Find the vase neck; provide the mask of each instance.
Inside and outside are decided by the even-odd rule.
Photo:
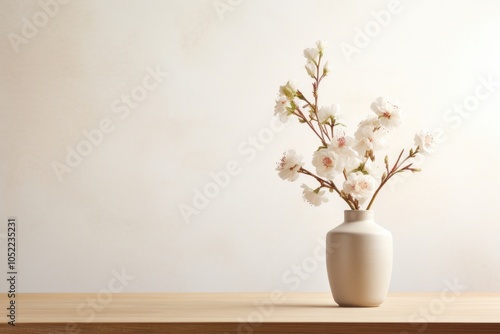
[[[369,220],[373,221],[374,217],[374,211],[370,210],[345,210],[344,213],[344,222],[346,223],[350,222],[363,221]]]

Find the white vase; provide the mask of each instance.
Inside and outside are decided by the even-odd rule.
[[[350,306],[369,307],[378,306],[385,300],[389,287],[392,271],[393,254],[392,233],[374,222],[374,212],[370,210],[345,210],[344,215],[344,222],[327,233],[326,242],[326,258],[328,275],[330,286],[334,300],[340,306]]]

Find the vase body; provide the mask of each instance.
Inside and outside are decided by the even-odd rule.
[[[393,252],[392,233],[374,222],[374,212],[370,210],[345,210],[344,215],[344,222],[327,233],[326,242],[326,259],[327,269],[330,286],[334,300],[340,306],[347,306],[370,307],[378,306],[385,300],[389,287],[392,272]]]

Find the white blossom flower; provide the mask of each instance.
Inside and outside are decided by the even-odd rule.
[[[274,110],[274,114],[279,117],[282,122],[287,122],[289,115],[287,108],[291,106],[290,105],[289,101],[286,96],[282,95],[277,98],[276,103]]]
[[[364,155],[368,151],[373,151],[383,149],[387,144],[385,137],[388,131],[382,128],[378,118],[374,116],[375,117],[370,117],[363,121],[359,123],[358,128],[354,134],[356,141],[354,148],[360,155]]]
[[[371,108],[377,115],[382,126],[389,130],[393,129],[399,126],[402,122],[400,107],[395,103],[390,102],[387,98],[383,97],[379,97],[371,104]]]
[[[359,123],[357,131],[359,131],[363,128],[368,127],[372,130],[379,128],[381,125],[379,120],[378,117],[372,116],[370,117],[368,117],[364,120]]]
[[[425,154],[431,154],[435,152],[437,150],[438,146],[437,137],[438,137],[436,131],[434,131],[427,129],[423,129],[415,135],[415,145],[419,146],[420,150]]]
[[[361,202],[365,200],[372,195],[375,190],[375,180],[372,176],[364,174],[360,172],[355,172],[349,174],[346,181],[344,183],[343,188],[344,192],[349,194],[356,199]]]
[[[319,122],[323,124],[328,122],[328,120],[333,119],[337,119],[337,117],[341,115],[340,108],[337,104],[333,104],[333,105],[321,107],[318,112],[318,116]]]
[[[380,180],[385,171],[385,165],[383,164],[376,163],[369,159],[364,163],[364,171],[374,178],[376,180]]]
[[[355,142],[353,138],[345,135],[344,131],[336,131],[333,136],[330,145],[327,147],[337,153],[339,158],[337,164],[338,170],[342,171],[349,166],[355,164],[358,160],[358,153],[353,149]]]
[[[351,157],[355,157],[358,155],[356,151],[354,151],[352,147],[353,147],[355,143],[353,138],[345,135],[344,131],[336,131],[333,136],[330,143],[329,148],[333,149],[336,152],[340,155]]]
[[[295,150],[288,150],[283,156],[278,165],[276,169],[279,175],[283,180],[294,181],[298,178],[300,169],[303,165],[302,161],[303,157],[296,154]]]
[[[280,87],[280,95],[282,95],[286,96],[289,100],[294,100],[292,99],[296,96],[297,90],[296,85],[294,81],[288,81],[285,85],[281,86]]]
[[[330,69],[328,61],[326,61],[323,66],[323,74],[326,75],[332,70]]]
[[[319,54],[319,50],[316,48],[306,48],[304,51],[304,55],[307,60],[316,64],[317,64],[317,62]]]
[[[331,149],[327,149],[323,148],[315,152],[313,156],[312,164],[316,167],[316,171],[319,176],[324,177],[328,179],[333,179],[335,172],[340,172],[343,170],[343,166],[341,165],[339,157],[337,153]]]
[[[371,136],[361,137],[363,138],[356,139],[357,141],[354,147],[353,147],[360,155],[364,156],[366,152],[371,151],[373,152],[384,148],[388,145],[386,139],[381,136],[379,132],[371,133]]]
[[[316,45],[318,49],[318,51],[322,52],[328,45],[328,42],[322,40],[318,40],[316,43]]]
[[[316,65],[312,62],[308,61],[308,62],[305,66],[306,70],[308,74],[309,75],[313,78],[317,77],[316,76]]]
[[[359,157],[349,159],[346,164],[344,168],[345,168],[347,174],[353,173],[354,172],[359,169],[360,165],[367,159],[357,156]]]
[[[303,183],[302,188],[304,188],[303,192],[303,196],[304,200],[308,202],[312,205],[314,206],[318,206],[322,204],[323,203],[328,201],[328,199],[325,195],[325,191],[317,189],[315,190],[309,187],[305,184],[304,185]]]
[[[354,158],[350,159],[345,167],[345,169],[348,175],[352,173],[361,172],[369,175],[376,180],[379,180],[385,171],[385,165],[384,167],[379,164],[377,164],[370,159],[363,158],[363,159],[359,158]]]

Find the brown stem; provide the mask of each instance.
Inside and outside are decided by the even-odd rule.
[[[311,176],[317,180],[320,183],[321,187],[325,187],[329,189],[333,189],[349,206],[352,210],[353,210],[357,209],[354,203],[344,196],[342,192],[338,189],[334,182],[330,180],[326,180],[318,176],[313,173],[302,167],[301,167],[298,172],[307,175]]]
[[[322,56],[320,53],[319,57],[318,62],[316,66],[316,75],[315,82],[313,85],[313,94],[315,101],[313,110],[316,117],[316,120],[324,141],[324,139],[323,134],[329,140],[331,140],[326,129],[325,125],[321,124],[318,117],[318,95],[319,85],[321,80],[323,76],[319,77],[321,76],[319,74]]]
[[[395,170],[397,165],[399,162],[401,158],[403,153],[404,153],[404,148],[400,153],[392,170],[393,171]]]
[[[316,130],[313,125],[305,116],[300,109],[296,108],[296,109],[298,113],[296,113],[294,112],[293,114],[300,118],[309,126],[322,142],[323,146],[328,146],[324,140],[324,139]]]
[[[413,163],[411,163],[403,167],[401,167],[408,159],[413,158],[415,157],[418,152],[419,148],[417,147],[415,151],[411,151],[407,157],[402,161],[400,162],[404,149],[402,150],[397,159],[391,170],[387,175],[382,181],[381,183],[374,193],[366,209],[366,210],[370,210],[370,209],[373,204],[375,199],[380,191],[383,187],[388,181],[388,180],[396,174],[403,171],[408,170],[412,170],[411,167]]]

